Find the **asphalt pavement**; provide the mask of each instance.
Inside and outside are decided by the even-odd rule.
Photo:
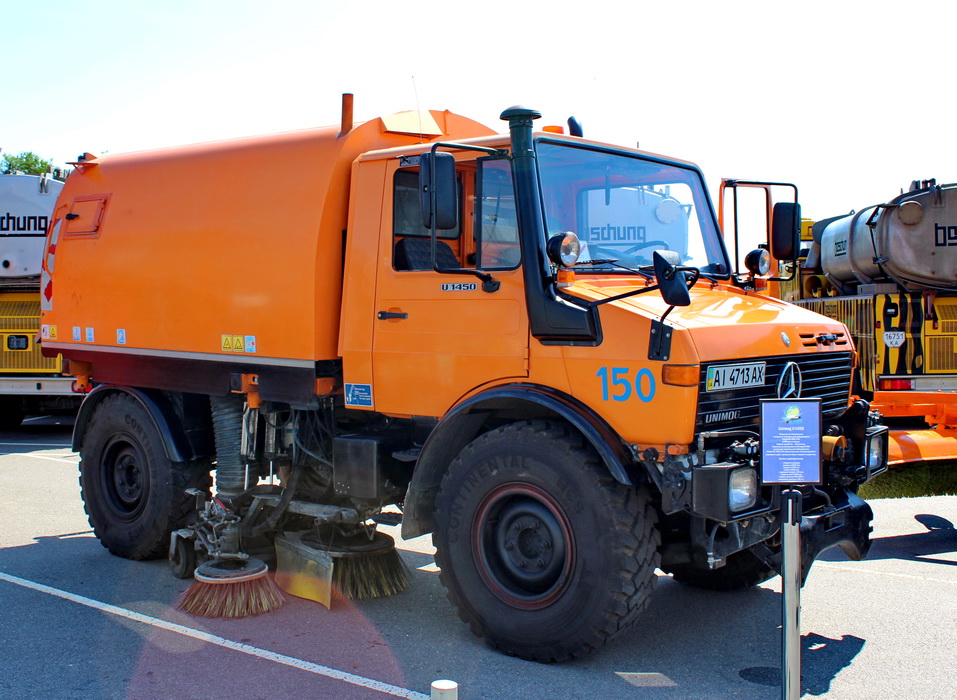
[[[218,698],[427,698],[432,680],[454,679],[461,699],[566,698],[728,699],[761,700],[781,697],[780,578],[745,592],[726,594],[697,591],[661,575],[649,609],[630,633],[588,657],[566,664],[543,665],[508,657],[486,648],[458,619],[439,582],[428,536],[397,544],[413,575],[410,589],[392,598],[334,605],[332,609],[289,596],[282,610],[243,620],[207,620],[182,614],[173,605],[189,584],[170,575],[165,561],[133,562],[111,556],[92,535],[79,496],[76,455],[71,452],[69,419],[29,418],[20,431],[0,435],[0,698],[87,699]],[[835,549],[814,564],[802,593],[803,696],[854,700],[937,699],[957,696],[957,496],[874,500],[874,544],[867,561],[851,562]]]

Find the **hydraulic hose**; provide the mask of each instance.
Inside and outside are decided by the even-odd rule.
[[[240,395],[229,395],[225,396],[211,396],[210,400],[216,450],[216,479],[217,493],[227,499],[233,498],[241,494],[245,487],[245,467],[241,454],[244,398]]]

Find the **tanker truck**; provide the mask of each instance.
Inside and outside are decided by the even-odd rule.
[[[81,494],[94,532],[111,553],[136,560],[169,555],[174,574],[184,577],[211,562],[256,558],[292,540],[318,551],[335,540],[335,560],[392,546],[375,522],[397,513],[403,539],[432,533],[442,583],[462,619],[492,648],[547,663],[585,655],[631,627],[645,608],[660,568],[687,585],[726,590],[751,587],[776,575],[781,561],[780,485],[762,478],[759,408],[763,400],[809,399],[820,409],[822,469],[819,483],[803,485],[803,573],[821,551],[838,545],[853,559],[867,555],[873,513],[855,491],[886,467],[886,431],[864,400],[850,398],[855,345],[844,324],[755,292],[758,269],[734,278],[700,169],[691,163],[585,139],[576,124],[534,131],[539,112],[518,106],[503,111],[507,135],[447,111],[404,112],[356,124],[347,98],[339,125],[271,136],[78,159],[54,210],[44,257],[44,353],[64,353],[81,386],[92,386],[77,416],[72,446],[80,453]],[[773,244],[779,252],[797,243],[797,210],[782,211]]]
[[[913,181],[906,192],[882,204],[817,221],[804,220],[801,232],[803,251],[795,261],[784,261],[786,278],[770,284],[771,294],[847,324],[861,358],[855,373],[855,393],[867,399],[890,426],[890,463],[957,459],[957,184],[939,185],[933,180]],[[722,189],[753,187],[766,191],[783,184],[724,180]]]
[[[37,340],[40,329],[40,268],[47,225],[63,183],[47,175],[0,174],[0,429],[10,430],[19,426],[27,413],[56,410],[73,410],[80,404],[73,390],[73,377],[65,375],[60,357],[43,357]]]

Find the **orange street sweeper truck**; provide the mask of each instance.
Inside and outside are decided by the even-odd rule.
[[[754,292],[754,273],[734,277],[702,175],[693,164],[584,139],[577,124],[535,132],[536,111],[515,106],[502,112],[508,136],[446,111],[404,112],[354,125],[350,100],[345,100],[341,126],[149,152],[83,158],[76,163],[53,213],[44,260],[44,350],[68,357],[81,385],[93,384],[75,424],[83,500],[96,535],[113,554],[138,560],[169,554],[175,573],[184,577],[209,562],[243,561],[291,543],[327,553],[335,568],[350,557],[379,556],[394,545],[375,526],[399,506],[403,538],[432,533],[441,579],[460,615],[489,645],[525,658],[548,662],[583,655],[628,629],[647,605],[659,567],[686,584],[712,589],[745,588],[774,576],[780,561],[779,487],[761,482],[759,400],[802,397],[821,401],[822,482],[804,487],[804,572],[822,550],[838,545],[856,559],[868,552],[871,510],[854,492],[886,465],[886,432],[866,403],[850,397],[855,348],[843,324]],[[795,246],[800,215],[795,208],[781,211],[772,246]]]

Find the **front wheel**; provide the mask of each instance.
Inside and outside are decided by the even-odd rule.
[[[473,632],[504,652],[532,660],[550,662],[580,656],[606,643],[631,625],[646,606],[656,579],[659,539],[654,511],[644,490],[620,484],[609,476],[593,451],[566,424],[540,421],[507,425],[478,437],[453,461],[437,496],[435,537],[436,557],[449,597]]]
[[[135,398],[127,394],[116,394],[105,398],[95,409],[83,438],[80,466],[81,495],[94,533],[111,553],[129,559],[148,559],[168,555],[171,532],[184,526],[195,506],[196,498],[185,493],[191,487],[208,492],[210,485],[209,466],[201,464],[171,462],[166,455],[160,436],[149,413]]]

